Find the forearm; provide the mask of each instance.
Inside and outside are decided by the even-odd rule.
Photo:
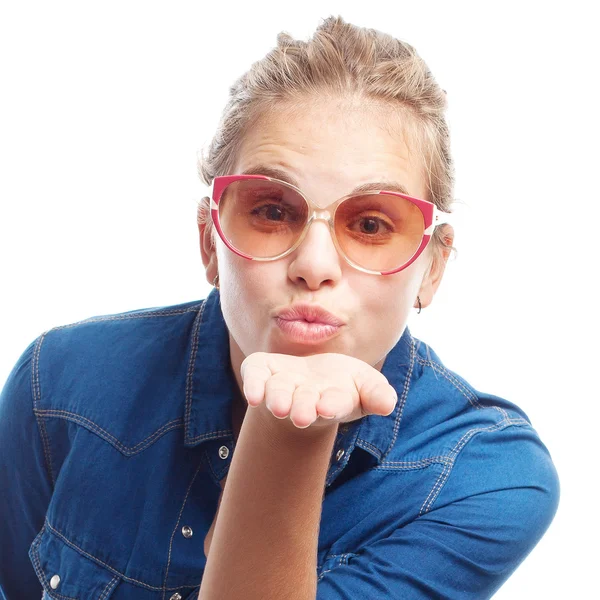
[[[315,600],[317,587],[316,573],[318,538],[325,481],[338,426],[301,429],[284,426],[292,424],[279,422],[262,406],[248,409],[240,433],[222,499],[199,595],[199,600],[255,600]]]

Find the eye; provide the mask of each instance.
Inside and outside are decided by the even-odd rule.
[[[250,216],[255,224],[255,225],[265,227],[277,225],[290,225],[295,227],[299,226],[305,219],[301,213],[300,215],[295,207],[281,201],[267,202],[254,207],[250,212]]]
[[[269,221],[282,221],[286,211],[280,204],[272,204],[263,204],[263,205],[253,209],[251,214],[255,216],[261,216],[265,218]]]
[[[368,217],[363,217],[356,222],[360,225],[361,233],[368,234],[378,234],[382,228],[388,231],[392,231],[393,227],[380,218],[372,216],[366,216]]]

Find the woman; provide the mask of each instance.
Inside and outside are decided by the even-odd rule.
[[[201,178],[213,188],[198,210],[201,255],[213,292],[201,302],[93,318],[44,332],[24,353],[4,386],[0,406],[2,500],[0,589],[10,598],[82,598],[147,599],[218,598],[489,598],[535,546],[551,522],[558,503],[558,480],[549,455],[524,413],[509,401],[477,391],[443,365],[434,352],[412,337],[406,326],[410,310],[429,307],[441,281],[455,235],[447,220],[452,196],[452,167],[445,116],[445,96],[413,48],[386,35],[329,18],[306,44],[280,34],[277,47],[234,85],[218,131],[200,167]]]

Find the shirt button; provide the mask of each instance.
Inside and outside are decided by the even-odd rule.
[[[229,448],[226,446],[221,446],[219,449],[219,455],[221,459],[227,459],[229,455]]]
[[[338,462],[342,458],[344,454],[344,450],[343,449],[339,449],[336,455],[336,459]]]
[[[188,526],[184,526],[183,528],[182,526],[182,533],[185,538],[191,538],[193,534],[193,533],[192,529]]]
[[[57,589],[59,585],[60,581],[60,577],[59,575],[55,575],[51,578],[50,583],[50,585],[52,589]]]
[[[178,593],[174,593],[170,598],[170,600],[182,600],[182,596]]]

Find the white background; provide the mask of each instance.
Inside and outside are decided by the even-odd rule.
[[[324,17],[338,14],[351,23],[383,30],[415,46],[447,93],[457,180],[457,259],[451,262],[434,305],[409,321],[413,334],[430,344],[445,363],[479,389],[508,398],[524,409],[551,452],[562,482],[561,504],[549,532],[498,594],[499,599],[591,597],[599,555],[587,545],[598,536],[595,429],[598,413],[598,264],[597,253],[599,126],[597,21],[590,2],[332,2],[254,2],[238,7],[227,2],[16,2],[4,4],[0,14],[0,171],[0,378],[3,382],[23,349],[45,329],[94,315],[172,304],[205,297],[211,288],[205,281],[195,227],[195,203],[204,191],[196,176],[196,153],[209,142],[233,81],[273,46],[281,29],[305,39]]]

